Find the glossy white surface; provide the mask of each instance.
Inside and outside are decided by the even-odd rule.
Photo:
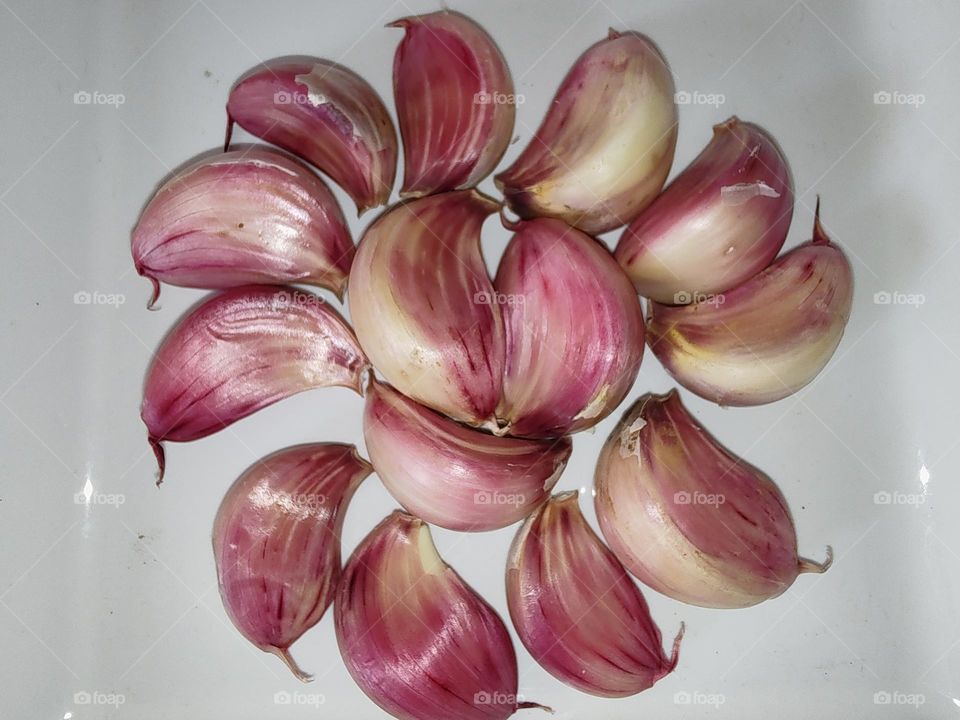
[[[168,446],[167,482],[158,491],[138,409],[145,365],[164,332],[203,292],[164,287],[159,313],[144,310],[150,287],[131,270],[128,233],[154,187],[174,168],[222,141],[226,93],[233,79],[263,58],[292,53],[319,54],[351,65],[389,99],[392,53],[401,33],[382,26],[398,16],[437,9],[432,2],[260,3],[221,0],[65,3],[8,0],[0,5],[0,126],[0,226],[3,236],[0,518],[1,715],[6,718],[384,718],[355,686],[338,658],[330,614],[292,650],[318,680],[303,687],[275,659],[249,647],[228,622],[217,593],[210,543],[211,521],[226,486],[255,459],[288,444],[321,440],[360,442],[362,400],[345,390],[320,390],[292,398],[201,442]],[[677,671],[640,696],[618,702],[591,698],[558,683],[518,648],[522,694],[556,708],[556,718],[753,717],[947,718],[960,716],[960,483],[960,407],[959,246],[955,209],[960,185],[960,95],[960,5],[944,2],[682,2],[600,0],[596,3],[486,1],[450,3],[474,16],[499,40],[524,99],[508,162],[525,146],[570,62],[611,26],[644,31],[662,47],[686,96],[673,175],[696,155],[710,136],[710,126],[734,113],[769,128],[792,163],[799,198],[788,247],[809,238],[817,193],[828,233],[849,253],[857,277],[853,316],[837,355],[815,383],[791,398],[760,408],[722,410],[684,392],[684,402],[716,436],[774,477],[792,504],[803,552],[818,559],[830,542],[837,562],[826,576],[802,576],[786,595],[746,611],[714,611],[687,607],[647,590],[654,616],[668,638],[683,619],[688,628]],[[434,531],[441,554],[506,617],[502,571],[514,527],[480,536]],[[395,505],[375,477],[360,489],[346,519],[346,552]],[[616,415],[577,439],[558,491],[590,485],[594,458]],[[673,384],[649,352],[631,397]],[[494,262],[508,237],[491,219],[484,230],[488,260]]]

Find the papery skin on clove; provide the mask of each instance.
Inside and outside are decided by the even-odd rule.
[[[342,298],[354,252],[353,241],[338,203],[326,185],[305,165],[277,151],[257,146],[200,159],[161,186],[144,210],[132,235],[132,252],[137,272],[154,282],[153,305],[159,293],[159,282],[188,287],[219,289],[254,283],[270,284],[300,282],[326,287]]]
[[[787,397],[811,382],[829,361],[841,340],[852,306],[853,281],[852,268],[841,250],[831,243],[819,223],[819,208],[812,240],[783,255],[762,272],[733,289],[692,306],[665,306],[651,301],[648,312],[648,344],[670,374],[684,387],[720,405],[745,406],[764,404]]]
[[[494,177],[510,208],[522,217],[554,216],[589,233],[598,234],[630,222],[655,199],[669,174],[676,144],[678,119],[673,78],[663,56],[650,40],[639,33],[609,31],[609,36],[584,52],[567,74],[534,138],[511,167]]]
[[[340,533],[346,508],[359,484],[372,472],[371,466],[357,454],[355,446],[336,443],[315,443],[286,448],[256,462],[235,481],[221,503],[214,522],[213,545],[221,597],[229,617],[241,633],[257,647],[280,657],[297,677],[304,681],[313,679],[299,668],[289,654],[289,646],[320,620],[333,599],[341,571]]]
[[[569,438],[545,441],[498,437],[459,424],[411,400],[387,385],[374,382],[367,388],[364,421],[364,435],[366,447],[378,475],[392,495],[408,510],[426,521],[449,529],[463,531],[483,531],[504,527],[522,519],[546,499],[566,465],[572,449]]]
[[[616,258],[633,281],[640,295],[664,304],[688,304],[703,296],[723,292],[745,281],[767,267],[783,246],[792,219],[794,197],[791,174],[785,157],[771,136],[755,125],[732,118],[714,127],[712,140],[700,154],[624,232],[615,251]]]
[[[683,625],[675,639],[670,657],[664,655],[660,630],[654,622],[642,594],[619,561],[590,528],[579,509],[577,491],[554,495],[525,521],[514,540],[508,557],[506,581],[509,611],[521,640],[540,665],[560,680],[584,692],[603,697],[625,697],[644,691],[676,668]]]
[[[605,444],[598,459],[595,476],[597,517],[607,544],[629,571],[650,587],[677,600],[705,607],[739,609],[783,594],[801,572],[824,572],[830,565],[832,553],[822,565],[798,557],[795,527],[783,495],[765,474],[733,455],[701,427],[685,408],[675,390],[663,395],[645,394],[628,410]]]
[[[362,377],[369,365],[352,331],[345,321],[318,296],[291,288],[275,286],[245,286],[213,295],[181,319],[160,345],[147,372],[141,414],[157,459],[162,480],[165,464],[161,441],[189,441],[205,437],[275,402],[311,388],[337,386],[346,387],[360,393]]]
[[[642,309],[631,284],[606,248],[594,239],[557,219],[541,218],[510,225],[517,231],[502,256],[494,284],[503,313],[506,339],[506,360],[502,398],[497,411],[498,421],[512,436],[555,437],[589,428],[603,419],[622,401],[637,377],[643,355],[645,330]]]
[[[353,679],[378,706],[400,720],[499,720],[511,716],[519,708],[533,704],[517,702],[518,671],[516,657],[508,631],[495,611],[441,559],[432,541],[428,527],[422,520],[397,510],[378,525],[360,544],[346,564],[334,606],[337,640],[344,661]]]
[[[293,153],[319,168],[347,192],[357,205],[358,214],[388,201],[396,173],[397,138],[388,110],[370,84],[354,72],[337,63],[313,57],[292,56],[272,59],[256,67],[240,78],[231,90],[227,106],[227,147],[234,122],[254,135]]]
[[[471,19],[457,12],[443,11],[393,21],[391,27],[405,28],[405,35],[396,52],[393,73],[394,92],[401,135],[404,147],[404,178],[401,197],[415,197],[474,186],[493,171],[509,144],[514,127],[515,99],[513,83],[505,60],[491,37]]]
[[[369,227],[362,238],[352,268],[348,292],[351,317],[361,345],[375,367],[391,385],[404,394],[455,419],[473,425],[495,425],[494,413],[501,391],[504,356],[504,336],[500,309],[493,299],[493,288],[480,250],[480,230],[485,218],[499,208],[499,204],[472,189],[419,198],[390,208]]]

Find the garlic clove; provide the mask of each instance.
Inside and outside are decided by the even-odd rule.
[[[340,534],[345,510],[359,484],[372,472],[371,466],[357,454],[355,446],[335,443],[316,443],[286,448],[256,462],[235,481],[222,501],[213,526],[213,546],[221,597],[228,616],[240,632],[254,645],[281,658],[301,681],[313,679],[299,668],[289,654],[289,647],[305,632],[319,622],[333,598],[341,570]]]
[[[577,491],[554,495],[525,521],[511,546],[507,566],[507,597],[510,614],[521,641],[540,665],[563,682],[583,692],[603,697],[626,697],[646,690],[676,667],[684,625],[677,634],[669,658],[663,653],[660,630],[654,622],[642,593],[619,562],[588,525],[579,508]]]
[[[510,208],[521,217],[553,216],[589,233],[598,234],[629,223],[656,198],[668,175],[676,146],[678,120],[673,79],[665,60],[651,40],[638,33],[610,31],[609,36],[588,49],[575,63],[558,90],[546,116],[527,148],[507,170],[495,176]]]
[[[750,280],[706,302],[685,306],[667,306],[651,302],[648,311],[648,344],[672,376],[686,388],[721,405],[744,406],[764,404],[787,397],[811,382],[829,361],[841,339],[851,311],[853,283],[852,270],[844,254],[832,243],[820,227],[818,210],[813,240],[792,250]]]
[[[480,250],[480,230],[485,218],[500,207],[495,201],[469,189],[421,198],[391,207],[367,229],[361,241],[352,267],[348,294],[351,317],[362,347],[379,373],[400,392],[455,419],[472,425],[495,424],[493,416],[501,391],[504,356],[503,326],[499,306],[493,302],[493,288]]]
[[[415,197],[474,186],[493,171],[509,144],[513,131],[515,111],[513,83],[505,60],[491,37],[471,19],[457,12],[443,11],[401,19],[390,26],[405,28],[405,35],[396,52],[393,73],[394,90],[400,129],[404,147],[404,179],[401,197]]]
[[[545,500],[562,473],[573,447],[569,438],[546,441],[499,437],[463,426],[419,404],[386,385],[373,381],[367,389],[363,429],[366,447],[378,475],[392,495],[408,510],[429,522],[449,529],[463,531],[483,531],[504,527],[522,519]]]
[[[644,323],[641,305],[629,281],[606,248],[592,238],[556,219],[542,218],[514,224],[515,233],[500,262],[495,282],[496,300],[501,303],[506,336],[506,361],[502,398],[496,415],[509,434],[534,437],[555,437],[589,428],[603,419],[623,400],[638,375],[644,347]]]
[[[142,214],[132,236],[132,252],[137,272],[154,282],[153,305],[159,293],[159,282],[188,287],[219,289],[254,283],[262,284],[300,282],[326,287],[342,298],[354,252],[351,236],[340,208],[327,186],[306,166],[282,153],[264,148],[252,147],[201,159],[160,187]]]
[[[162,441],[185,442],[205,437],[265,407],[294,394],[317,387],[342,386],[361,392],[362,377],[369,365],[348,324],[318,296],[294,289],[275,286],[249,286],[228,290],[209,298],[183,318],[162,342],[147,373],[141,414],[159,465],[159,483],[163,477],[165,465]]]
[[[441,559],[432,541],[428,526],[422,520],[397,510],[378,525],[360,544],[346,564],[333,609],[339,650],[352,677],[367,696],[388,713],[404,720],[497,720],[511,716],[518,708],[531,705],[517,702],[518,669],[509,633],[496,612]]]
[[[356,73],[334,62],[310,57],[281,57],[266,62],[241,77],[231,90],[227,106],[228,121],[225,146],[229,147],[233,124],[237,124],[255,136],[291,152],[318,167],[346,191],[358,206],[358,214],[388,201],[396,171],[397,145],[396,134],[388,110],[374,89]]]
[[[759,127],[734,117],[714,127],[712,140],[701,153],[625,231],[614,253],[641,295],[664,304],[690,304],[734,287],[766,268],[783,246],[792,216],[794,195],[790,171],[786,159],[772,137]]]
[[[733,455],[707,432],[686,410],[675,390],[663,395],[645,394],[629,410],[611,434],[599,455],[595,476],[597,517],[606,542],[622,563],[646,585],[677,600],[704,607],[737,608],[750,606],[782,594],[802,572],[825,572],[831,561],[819,564],[798,557],[795,528],[783,495],[765,474]]]

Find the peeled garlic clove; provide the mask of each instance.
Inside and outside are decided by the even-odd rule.
[[[687,412],[675,391],[662,395],[646,394],[634,404],[611,434],[599,456],[595,474],[597,518],[606,541],[622,563],[645,584],[677,600],[704,607],[737,608],[750,606],[782,594],[802,572],[823,572],[829,567],[831,555],[822,565],[798,557],[795,529],[785,499],[769,477],[725,449]]]
[[[625,231],[614,253],[641,295],[665,304],[689,304],[734,287],[766,268],[776,256],[785,240],[793,212],[793,185],[787,161],[771,136],[760,128],[734,117],[714,127],[713,138],[703,151]]]
[[[554,437],[583,430],[598,423],[621,402],[637,377],[644,349],[644,322],[641,306],[631,284],[609,252],[599,242],[556,219],[537,219],[513,225],[517,230],[501,259],[495,282],[496,301],[501,304],[506,335],[506,362],[502,398],[496,414],[508,433],[521,436]]]
[[[304,681],[313,679],[299,668],[287,650],[300,636],[319,621],[332,600],[341,573],[340,536],[344,513],[358,485],[373,469],[357,454],[355,446],[333,443],[315,443],[287,448],[258,461],[237,479],[221,502],[214,524],[213,545],[221,597],[229,617],[240,632],[257,647],[280,657],[297,677]]]
[[[768,403],[787,397],[811,382],[829,361],[840,341],[851,311],[853,278],[848,260],[823,232],[817,214],[813,240],[784,255],[758,275],[726,293],[694,305],[674,307],[650,302],[648,324],[648,341],[655,355],[680,384],[701,396],[722,405],[745,406]]]
[[[334,62],[311,57],[283,57],[267,61],[240,78],[231,90],[227,106],[227,147],[234,122],[257,137],[287,150],[315,165],[345,190],[357,205],[359,213],[387,202],[392,188],[396,169],[397,145],[396,134],[387,109],[373,88],[356,73]]]
[[[480,232],[484,219],[499,208],[498,203],[471,189],[422,198],[392,207],[369,227],[361,241],[352,267],[348,294],[351,317],[359,339],[370,360],[387,381],[404,394],[455,419],[475,425],[495,424],[494,413],[500,395],[504,358],[503,326],[499,307],[493,300],[493,288],[480,250]]]
[[[583,692],[604,697],[625,697],[641,692],[672,671],[677,663],[683,625],[674,642],[670,658],[662,650],[660,629],[655,625],[644,597],[615,556],[594,533],[579,510],[577,491],[554,495],[525,521],[511,546],[507,567],[507,597],[510,614],[522,642],[539,664],[557,678]]]
[[[546,441],[499,437],[463,426],[417,403],[386,385],[373,382],[367,390],[364,429],[366,447],[378,475],[388,490],[406,509],[429,522],[452,530],[481,531],[504,527],[524,518],[546,499],[562,473],[573,447],[568,438]]]
[[[497,613],[439,557],[426,523],[397,510],[378,525],[361,543],[346,565],[334,606],[337,639],[346,667],[363,692],[390,715],[407,720],[496,720],[508,717],[528,703],[517,703],[518,670],[514,650],[507,630]]]
[[[256,283],[302,282],[322,286],[342,297],[354,252],[350,233],[338,204],[326,185],[306,166],[281,153],[262,148],[248,148],[201,159],[160,187],[145,209],[132,235],[132,252],[137,272],[154,282],[153,305],[159,293],[159,281],[186,287],[217,289]]]
[[[677,136],[677,113],[672,76],[663,56],[650,40],[636,32],[621,33],[611,30],[608,38],[598,42],[581,55],[563,81],[536,135],[514,164],[495,178],[510,208],[522,217],[554,216],[589,233],[601,233],[628,223],[652,202],[662,188],[671,167]]]
[[[273,403],[300,392],[317,387],[342,386],[361,392],[361,379],[369,364],[347,323],[318,296],[291,288],[264,286],[247,286],[216,294],[184,317],[162,342],[147,373],[141,416],[148,430],[149,441],[157,457],[162,481],[165,462],[161,441],[189,441],[205,437]]]
[[[515,112],[513,83],[505,60],[491,37],[471,19],[459,13],[445,10],[395,21],[391,26],[404,28],[406,33],[395,55],[393,79],[400,130],[404,146],[404,180],[401,197],[415,197],[474,186],[493,171],[508,146],[513,130]]]

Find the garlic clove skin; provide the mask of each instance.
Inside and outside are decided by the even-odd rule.
[[[422,520],[397,510],[378,525],[360,544],[346,564],[334,606],[336,633],[341,655],[353,679],[368,697],[389,714],[402,720],[497,720],[511,716],[523,703],[517,703],[518,674],[516,657],[508,631],[495,611],[441,559],[432,541],[428,527]]]
[[[386,385],[373,381],[367,389],[364,419],[364,436],[367,450],[378,475],[391,494],[410,512],[435,525],[458,531],[484,531],[504,527],[522,519],[546,499],[566,466],[573,446],[569,438],[546,441],[499,437],[463,426],[419,404]]]
[[[509,611],[521,641],[539,664],[561,681],[581,691],[601,697],[626,697],[646,690],[676,667],[684,626],[675,638],[670,658],[663,653],[660,629],[654,623],[643,595],[617,559],[590,528],[580,510],[577,491],[554,495],[527,519],[514,539],[508,558],[506,582]]]
[[[162,441],[185,442],[205,437],[284,398],[312,388],[338,386],[350,388],[360,394],[362,377],[370,366],[348,324],[318,296],[294,289],[275,286],[249,286],[228,290],[211,297],[182,318],[162,342],[147,373],[141,416],[148,430],[149,441],[157,457],[160,472],[158,482],[162,481],[165,465]]]
[[[632,386],[638,374],[644,350],[644,323],[642,309],[632,285],[606,248],[591,237],[553,218],[543,218],[512,224],[515,233],[501,259],[495,281],[496,299],[501,303],[506,336],[506,361],[502,398],[497,411],[499,422],[512,435],[535,437],[556,437],[583,430],[598,423],[618,406]]]
[[[405,18],[389,25],[405,29],[405,35],[396,52],[393,71],[394,92],[404,152],[404,178],[401,197],[414,197],[472,187],[492,172],[503,155],[512,137],[515,113],[513,82],[505,60],[492,38],[474,21],[459,12],[443,11]]]
[[[455,419],[473,425],[495,425],[494,412],[501,393],[504,356],[503,326],[499,306],[493,302],[493,288],[480,250],[480,231],[485,218],[500,208],[498,203],[472,189],[425,197],[394,206],[384,213],[367,229],[360,243],[351,272],[348,294],[351,317],[362,347],[383,377],[400,392]]]
[[[132,236],[132,252],[137,272],[154,282],[153,305],[159,294],[159,281],[186,287],[221,289],[254,283],[267,284],[298,282],[326,287],[342,299],[354,251],[351,235],[338,203],[326,185],[305,165],[281,153],[265,148],[251,147],[201,159],[160,187],[142,214]]]
[[[595,506],[601,530],[609,546],[626,568],[646,585],[670,597],[694,605],[716,608],[746,608],[782,594],[802,572],[823,572],[829,567],[831,554],[823,565],[798,558],[795,528],[783,495],[765,474],[733,455],[708,433],[684,408],[675,390],[663,395],[645,394],[628,411],[611,434],[598,457],[595,478]]]
[[[783,246],[792,218],[794,195],[791,174],[785,157],[768,132],[734,117],[714,127],[712,140],[701,153],[625,231],[615,251],[616,258],[633,281],[639,294],[663,304],[688,304],[735,287],[767,267]]]
[[[678,115],[674,97],[674,81],[665,59],[651,41],[639,33],[610,31],[609,36],[588,49],[575,63],[558,90],[546,116],[533,139],[511,167],[494,177],[510,208],[521,217],[546,216],[556,217],[588,233],[598,234],[629,223],[655,199],[669,174],[676,144]]]
[[[235,481],[221,503],[213,526],[213,546],[221,597],[228,616],[240,632],[257,647],[280,657],[301,681],[313,679],[299,668],[289,654],[289,647],[305,632],[319,622],[332,601],[341,571],[340,537],[344,513],[358,485],[373,471],[370,465],[358,455],[354,446],[335,443],[316,443],[286,448],[256,462]]]
[[[231,90],[226,109],[228,118],[225,146],[228,150],[234,122],[260,139],[285,149],[319,168],[347,192],[357,205],[358,214],[388,201],[396,173],[397,143],[396,133],[387,108],[370,84],[354,72],[336,63],[318,58],[298,56],[275,58],[256,67],[240,78]]]
[[[765,404],[787,397],[811,382],[829,361],[841,340],[852,306],[853,278],[849,261],[824,233],[817,217],[813,240],[783,255],[759,275],[709,301],[687,306],[666,306],[651,302],[648,311],[648,343],[656,356],[679,383],[700,396],[725,406],[748,406]]]

